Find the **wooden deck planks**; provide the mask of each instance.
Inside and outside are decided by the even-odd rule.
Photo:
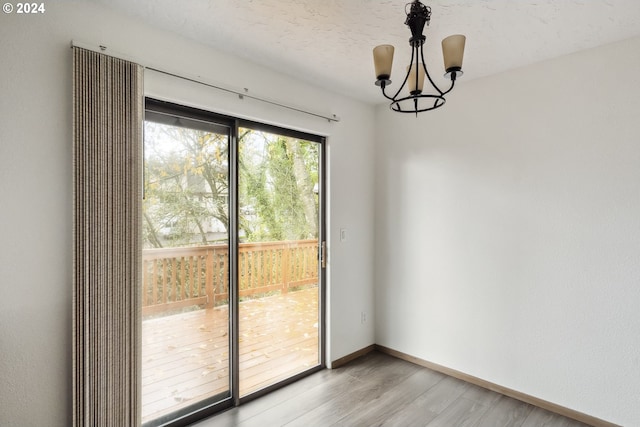
[[[142,326],[142,391],[143,395],[142,412],[144,422],[174,411],[216,394],[226,392],[229,386],[229,315],[227,305],[216,308],[199,310],[186,313],[145,320]],[[318,288],[311,288],[274,296],[241,302],[239,311],[240,325],[239,355],[240,365],[240,396],[245,395],[317,365],[319,361]]]

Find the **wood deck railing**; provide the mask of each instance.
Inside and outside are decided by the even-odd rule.
[[[229,263],[228,244],[192,247],[149,249],[143,250],[143,316],[194,306],[212,307],[228,303]],[[278,292],[287,292],[291,288],[316,284],[318,279],[318,240],[289,241],[239,244],[238,272],[240,297],[253,297]]]

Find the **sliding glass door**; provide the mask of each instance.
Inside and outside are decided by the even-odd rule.
[[[238,276],[240,302],[239,307],[239,389],[241,397],[289,378],[320,364],[320,270],[319,259],[321,254],[320,187],[321,143],[303,139],[303,137],[283,134],[282,130],[261,126],[246,126],[239,129],[239,190],[240,234]]]
[[[142,358],[142,421],[158,425],[199,408],[227,399],[231,394],[230,360],[231,351],[228,294],[229,272],[229,154],[231,129],[229,125],[174,114],[162,108],[153,108],[148,105],[145,122],[145,183],[143,209]]]
[[[147,100],[145,124],[145,182],[143,207],[142,352],[142,419],[146,426],[169,425],[177,421],[193,420],[259,395],[322,366],[322,304],[323,242],[322,188],[323,138],[236,119],[158,101]]]

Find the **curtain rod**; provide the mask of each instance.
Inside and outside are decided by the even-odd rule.
[[[237,95],[241,99],[247,98],[255,100],[286,109],[328,120],[330,122],[339,122],[340,118],[334,114],[329,115],[315,112],[282,103],[281,102],[248,94],[249,89],[244,87],[244,91],[233,89],[204,81],[200,78],[190,77],[172,72],[153,66],[142,64],[137,60],[132,58],[127,55],[111,51],[105,45],[93,45],[71,40],[71,48],[76,47],[104,54],[109,50],[108,54],[114,57],[136,63],[149,70],[180,79],[212,88],[218,90]]]

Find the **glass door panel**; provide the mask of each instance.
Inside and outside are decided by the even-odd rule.
[[[230,127],[151,110],[147,108],[145,123],[145,183],[143,209],[142,340],[142,420],[145,425],[157,425],[230,397],[229,250],[229,155]]]
[[[258,129],[240,128],[238,142],[238,180],[239,240],[238,250],[239,340],[239,396],[245,396],[320,365],[320,276],[319,259],[320,235],[320,162],[321,144]]]

